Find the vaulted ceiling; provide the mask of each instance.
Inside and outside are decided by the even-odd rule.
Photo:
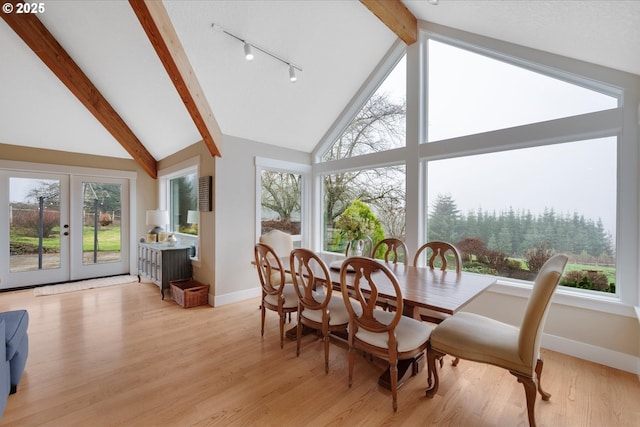
[[[0,22],[0,143],[134,159],[139,153],[121,144],[114,132],[85,105],[95,103],[98,92],[130,131],[129,142],[150,156],[149,165],[203,139],[213,155],[224,154],[224,134],[308,152],[310,153],[399,35],[407,42],[407,22],[413,17],[640,75],[640,1],[462,1],[441,0],[437,6],[425,1],[382,2],[374,1],[209,1],[165,0],[161,2],[123,1],[44,1],[45,11],[35,15],[95,88],[87,90],[85,103],[59,79],[9,25],[10,18]],[[256,48],[253,62],[245,61],[242,42],[226,33],[233,34],[299,67],[297,83],[290,83],[287,65]],[[175,30],[174,39],[158,51],[158,41]],[[165,21],[158,20],[158,9],[164,15]],[[215,31],[214,23],[226,31]],[[118,132],[129,133],[117,124]]]

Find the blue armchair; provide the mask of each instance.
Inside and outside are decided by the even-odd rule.
[[[5,336],[5,346],[0,346],[0,418],[6,406],[7,396],[16,392],[18,384],[24,371],[28,354],[28,336],[27,331],[29,318],[27,310],[14,310],[16,311],[0,312],[0,337]]]
[[[0,346],[0,418],[2,417],[4,410],[6,406],[8,396],[10,393],[10,364],[6,357],[6,346]],[[5,336],[5,324],[4,320],[0,317],[0,336]]]

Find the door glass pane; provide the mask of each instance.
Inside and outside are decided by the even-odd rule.
[[[82,182],[83,194],[83,265],[121,261],[121,185],[101,182]]]
[[[611,96],[472,52],[433,40],[428,41],[428,142],[437,141],[582,114],[618,107],[618,100]]]
[[[263,170],[261,182],[261,234],[266,233],[273,229],[280,230],[294,236],[300,236],[301,232],[301,190],[302,178],[300,174],[267,170]],[[299,238],[295,238],[294,241],[299,241]]]
[[[54,269],[60,269],[60,181],[53,179],[38,179],[10,177],[10,237],[9,241],[10,265],[10,271],[15,272]]]

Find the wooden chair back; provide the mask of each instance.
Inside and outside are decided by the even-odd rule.
[[[285,275],[283,266],[278,256],[272,247],[264,243],[257,243],[254,250],[255,262],[258,272],[259,279],[262,287],[263,293],[270,295],[277,295],[283,291],[285,282]]]
[[[290,266],[294,287],[299,299],[302,308],[313,310],[321,310],[325,309],[331,299],[332,291],[332,283],[330,273],[324,261],[316,254],[310,250],[302,248],[298,248],[291,251],[290,260]],[[321,292],[318,286],[323,288]]]
[[[395,264],[399,262],[403,263],[407,266],[408,262],[408,250],[406,244],[401,240],[397,238],[385,238],[376,245],[372,252],[374,258],[376,257],[379,250],[384,249],[383,258],[385,262],[391,262]]]
[[[414,258],[413,265],[416,267],[426,264],[420,264],[420,259],[424,252],[424,258],[427,258],[429,250],[432,254],[425,263],[432,269],[434,269],[436,259],[438,259],[441,264],[441,270],[444,271],[447,269],[447,254],[451,255],[455,261],[455,269],[458,274],[461,272],[462,265],[461,261],[462,257],[458,249],[453,245],[449,243],[440,241],[431,241],[426,243],[418,249]]]
[[[385,332],[389,334],[389,347],[395,347],[395,336],[393,332],[402,315],[402,293],[395,275],[385,266],[370,258],[364,257],[352,257],[346,259],[342,265],[340,277],[342,294],[346,302],[351,296],[362,309],[357,311],[350,304],[346,304],[351,319],[350,328],[350,338],[357,333],[358,329],[362,328],[370,332],[377,333]],[[377,280],[384,280],[392,285],[395,293],[394,298],[397,302],[397,308],[390,323],[382,323],[374,317],[374,311],[382,298],[379,294],[376,282],[372,276],[375,272],[378,276]]]

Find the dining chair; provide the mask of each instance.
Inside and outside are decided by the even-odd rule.
[[[467,312],[459,312],[448,318],[435,327],[429,339],[427,350],[428,375],[430,388],[426,391],[427,397],[433,397],[438,392],[439,380],[435,362],[447,354],[464,359],[497,366],[509,370],[525,388],[529,426],[535,427],[535,404],[537,391],[545,401],[551,396],[541,388],[540,380],[542,375],[543,363],[540,353],[540,341],[551,299],[566,266],[567,256],[559,254],[551,257],[542,267],[537,275],[519,327],[508,324],[483,316]]]
[[[449,243],[440,241],[430,241],[421,246],[414,257],[413,263],[414,267],[418,267],[427,265],[430,269],[434,269],[438,263],[442,271],[447,271],[447,256],[452,257],[455,262],[455,270],[456,274],[461,274],[461,256],[459,250],[453,245]],[[425,308],[421,308],[419,311],[421,319],[425,321],[438,324],[448,317],[448,314]],[[457,360],[453,363],[457,364]]]
[[[272,248],[279,257],[289,257],[291,250],[293,250],[293,241],[291,235],[280,230],[277,229],[273,229],[268,232],[260,236],[259,242],[266,244],[272,247]]]
[[[370,236],[366,236],[362,239],[363,243],[363,249],[362,256],[367,257],[372,257],[373,253],[373,240]],[[351,241],[349,241],[345,249],[345,254],[347,257],[350,256],[350,251]]]
[[[284,330],[285,316],[292,313],[298,311],[298,301],[297,294],[294,288],[292,278],[290,274],[285,274],[285,271],[278,255],[272,247],[263,243],[256,243],[254,251],[255,261],[262,290],[262,298],[260,307],[261,311],[261,335],[263,336],[264,332],[266,309],[277,312],[279,317],[280,337],[280,344],[282,349],[284,342]]]
[[[384,250],[383,256],[384,262],[396,264],[400,262],[407,266],[408,260],[408,250],[406,244],[401,240],[397,238],[385,238],[379,242],[374,248],[372,252],[372,257],[375,258],[379,250]],[[386,310],[395,310],[395,301],[386,299],[380,302],[379,306]]]
[[[299,356],[300,352],[302,332],[303,326],[313,329],[322,333],[324,347],[325,373],[329,372],[329,356],[330,336],[331,332],[342,332],[346,335],[349,319],[349,315],[342,294],[333,294],[331,275],[325,262],[313,251],[302,248],[292,250],[290,258],[290,267],[292,274],[294,288],[298,298],[298,315],[296,355]]]
[[[372,256],[375,258],[379,250],[383,250],[384,251],[382,255],[385,262],[389,262],[396,263],[401,262],[407,265],[408,263],[408,250],[405,242],[397,238],[385,238],[376,244],[372,252]]]
[[[360,350],[388,361],[389,366],[393,411],[397,411],[398,360],[410,359],[424,352],[432,328],[424,322],[402,315],[403,302],[402,293],[396,277],[388,267],[370,258],[362,257],[350,257],[343,262],[340,274],[341,289],[346,307],[349,313],[348,342],[349,365],[348,378],[349,387],[351,388],[356,350]],[[397,310],[393,312],[376,309],[376,301],[380,296],[379,285],[385,286],[385,293],[391,293],[397,303]],[[353,292],[353,297],[360,310],[356,311],[352,305],[348,303],[349,291]]]
[[[427,266],[432,269],[434,269],[438,263],[442,271],[447,271],[448,257],[453,259],[455,262],[455,269],[456,273],[460,273],[462,268],[461,255],[458,249],[453,245],[449,243],[440,241],[430,241],[421,246],[416,253],[413,262],[414,267]]]

